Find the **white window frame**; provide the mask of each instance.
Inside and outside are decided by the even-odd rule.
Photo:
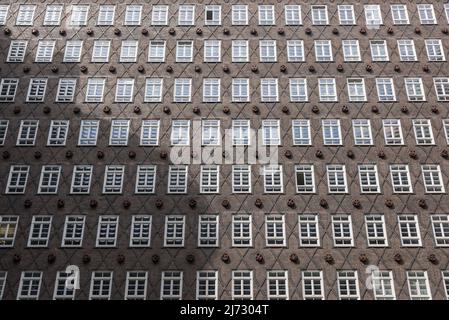
[[[147,295],[148,277],[148,271],[127,271],[126,279],[125,294],[124,300],[146,300]]]
[[[218,299],[218,271],[210,270],[198,270],[196,274],[196,300],[214,300]]]
[[[119,224],[119,215],[100,215],[98,219],[97,232],[95,246],[97,248],[111,248],[116,247],[117,243],[118,232]]]
[[[73,169],[72,179],[70,193],[73,194],[90,194],[91,183],[93,174],[93,165],[75,165]]]
[[[19,216],[13,215],[2,215],[0,218],[0,248],[12,248],[14,247],[17,231],[19,224]],[[0,299],[1,301],[1,294]]]
[[[109,141],[109,145],[112,146],[127,146],[129,137],[130,121],[129,119],[113,119],[111,122],[110,134]]]
[[[400,119],[383,119],[382,121],[385,141],[386,146],[387,145],[403,145],[404,143],[401,121]]]
[[[337,272],[338,296],[340,300],[360,300],[360,296],[358,274],[357,270],[341,270]]]
[[[341,145],[343,144],[340,119],[324,119],[322,120],[322,124],[323,144],[326,145]]]
[[[431,216],[432,228],[435,242],[435,246],[440,247],[449,247],[449,215],[447,214],[433,214]]]
[[[326,165],[326,169],[328,186],[328,191],[330,194],[347,193],[348,189],[346,173],[346,166],[344,165],[334,164],[336,165]]]
[[[38,194],[58,194],[58,188],[62,169],[60,165],[46,165],[42,166],[38,189]]]
[[[352,122],[354,138],[354,144],[357,145],[373,145],[373,139],[371,125],[371,120],[369,119],[353,119]]]
[[[411,181],[409,166],[406,164],[391,164],[390,167],[390,172],[393,191],[395,193],[413,193],[413,189]]]
[[[296,193],[301,194],[308,194],[316,192],[315,182],[315,178],[314,165],[308,164],[300,164],[295,166],[295,179]]]
[[[66,144],[67,137],[69,132],[69,124],[70,124],[69,120],[51,120],[48,136],[47,142],[47,146],[65,146]]]
[[[16,146],[34,146],[35,144],[39,126],[39,120],[21,120],[19,130],[18,136],[17,137]]]
[[[186,217],[185,215],[165,215],[164,238],[164,247],[184,247],[185,239]]]
[[[366,214],[365,217],[365,223],[366,235],[367,243],[368,247],[388,247],[388,242],[386,229],[385,218],[383,214]]]
[[[100,120],[89,120],[85,119],[87,120],[81,120],[80,125],[78,142],[78,146],[95,146],[97,143],[98,136],[99,130]]]
[[[441,170],[440,165],[434,164],[422,164],[421,167],[423,182],[425,189],[425,193],[445,193],[444,183]]]
[[[286,245],[285,217],[285,215],[281,214],[266,214],[265,217],[265,231],[266,247],[285,247]]]
[[[264,192],[268,194],[277,193],[284,193],[283,178],[283,165],[264,165],[263,168],[264,190]]]
[[[401,242],[402,247],[421,247],[422,243],[421,239],[421,235],[418,217],[416,214],[398,214],[398,226]]]
[[[121,194],[123,190],[123,184],[125,177],[125,165],[106,165],[105,168],[103,187],[102,194]]]
[[[151,246],[152,224],[153,220],[151,215],[133,215],[132,218],[129,247],[146,248],[150,248]]]
[[[303,300],[324,300],[324,295],[323,272],[320,270],[308,270],[306,271],[302,271],[301,276],[303,285],[302,286]]]
[[[251,193],[252,186],[251,179],[252,174],[251,173],[251,166],[249,165],[232,165],[232,193]]]
[[[82,248],[85,227],[86,215],[66,215],[65,219],[63,235],[61,245],[61,247],[66,248]]]
[[[73,102],[75,95],[77,80],[78,79],[72,78],[60,78],[58,83],[58,87],[55,101],[60,103],[64,102],[69,103],[69,102]]]
[[[200,215],[198,223],[198,247],[219,247],[219,217],[216,213],[215,215]]]
[[[38,300],[39,298],[42,281],[42,271],[22,271],[19,283],[19,287],[17,293],[17,300]]]
[[[220,170],[219,165],[201,165],[200,174],[200,193],[205,194],[211,194],[220,192]]]
[[[232,270],[232,300],[253,300],[253,270]]]
[[[30,170],[30,166],[26,165],[11,165],[8,176],[7,184],[5,192],[7,194],[25,194]]]
[[[409,295],[411,300],[432,300],[431,290],[430,289],[427,271],[409,270],[411,271],[407,271],[407,281],[409,289]]]
[[[431,120],[429,119],[414,119],[412,120],[416,143],[418,145],[434,145],[435,141],[432,127]]]
[[[360,192],[363,193],[380,193],[381,191],[378,174],[378,169],[376,164],[359,164],[358,167],[359,178]]]
[[[154,194],[156,189],[157,169],[156,165],[138,165],[137,168],[136,178],[135,191],[136,194]]]
[[[43,248],[48,247],[51,233],[52,224],[53,216],[44,215],[32,216],[32,221],[30,226],[29,235],[27,243],[27,247],[32,248],[30,247],[37,248]]]
[[[352,227],[352,219],[351,215],[337,214],[339,215],[332,215],[332,225],[333,243],[334,247],[354,247],[354,239]]]
[[[183,278],[183,271],[171,270],[169,271],[163,271],[161,281],[160,300],[182,300]]]
[[[253,240],[252,237],[252,214],[233,214],[232,217],[232,247],[252,247]]]
[[[6,62],[13,63],[21,63],[23,62],[25,57],[28,44],[28,41],[24,40],[11,40],[9,48],[7,57]]]
[[[267,270],[267,300],[289,300],[288,272],[287,270]]]
[[[188,185],[188,166],[182,165],[170,165],[169,168],[167,188],[167,194],[183,194],[187,193]]]
[[[93,271],[91,277],[89,296],[89,300],[110,300],[113,282],[113,271],[102,271]]]

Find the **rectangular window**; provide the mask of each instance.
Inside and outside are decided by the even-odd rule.
[[[151,243],[152,215],[132,215],[132,222],[130,236],[130,240],[129,247],[150,247]]]
[[[390,165],[390,171],[392,183],[393,191],[396,193],[412,193],[413,191],[410,178],[409,166],[407,165]]]
[[[385,119],[381,122],[383,122],[384,135],[385,139],[385,144],[390,145],[403,145],[404,141],[402,132],[401,121],[398,119]]]
[[[160,63],[165,61],[165,51],[166,43],[167,42],[158,40],[156,41],[150,41],[149,43],[148,58],[148,62]]]
[[[361,57],[359,45],[359,41],[357,40],[342,40],[344,59],[345,62],[357,62],[361,61]]]
[[[408,9],[407,11],[407,6],[402,4],[393,4],[395,5],[391,5],[391,11],[393,22],[396,25],[406,25],[410,24],[409,20]]]
[[[34,18],[36,7],[36,5],[20,5],[19,8],[16,20],[16,25],[19,26],[32,26],[34,22]]]
[[[365,87],[365,82],[363,78],[348,78],[347,81],[348,97],[350,102],[362,102],[367,101]]]
[[[126,8],[125,16],[124,21],[124,25],[131,26],[137,26],[141,24],[142,6],[140,5],[127,5]]]
[[[205,11],[205,25],[221,25],[221,6],[219,5],[206,5],[204,9]]]
[[[47,5],[45,13],[43,25],[46,26],[56,26],[60,25],[61,18],[63,7],[63,5]]]
[[[378,214],[366,215],[365,216],[366,235],[368,246],[373,247],[384,247],[388,246],[387,235],[386,231],[384,215]]]
[[[53,299],[56,300],[74,300],[75,296],[75,289],[71,286],[67,286],[68,281],[71,281],[71,277],[70,279],[71,274],[64,271],[58,271],[56,275],[55,286],[53,295]]]
[[[71,215],[67,215],[65,219],[64,229],[61,246],[64,247],[82,247],[83,238],[84,232],[85,221],[86,217],[84,216]]]
[[[218,215],[199,215],[198,234],[198,247],[218,247],[219,241],[219,236],[218,232],[219,228],[219,224]]]
[[[99,129],[99,125],[100,121],[98,120],[81,120],[79,134],[78,145],[81,146],[94,146],[97,144],[97,140]]]
[[[306,119],[295,119],[293,120],[292,121],[292,130],[293,144],[296,145],[311,145],[311,137],[310,120]]]
[[[186,146],[190,144],[190,120],[172,120],[172,127],[170,140],[172,145],[186,145]]]
[[[174,92],[173,97],[174,95],[173,101],[179,103],[183,102],[188,103],[186,102],[191,102],[191,93],[192,79],[188,78],[177,78],[176,80],[175,78]]]
[[[112,282],[113,278],[113,271],[93,271],[92,273],[89,300],[109,300],[111,295]]]
[[[253,300],[253,271],[234,270],[232,273],[232,300]]]
[[[399,53],[401,61],[417,61],[417,57],[414,42],[414,40],[403,39],[401,40],[397,40],[398,48]]]
[[[221,141],[220,122],[220,120],[202,120],[201,124],[202,134],[202,145],[220,145]]]
[[[252,247],[252,219],[251,215],[232,215],[232,245],[235,247]]]
[[[323,280],[323,276],[322,271],[313,271],[302,271],[303,289],[303,296],[304,300],[324,300]]]
[[[236,119],[232,121],[232,135],[233,145],[249,145],[250,143],[250,120],[238,119]]]
[[[100,5],[99,7],[97,23],[98,26],[110,26],[114,24],[115,14],[115,5]]]
[[[232,40],[232,62],[248,62],[249,60],[249,51],[248,40]]]
[[[421,78],[404,78],[404,81],[408,98],[409,101],[425,101],[426,99],[424,91],[423,83]]]
[[[446,299],[449,299],[449,271],[442,271],[442,274],[444,285],[446,295]],[[449,10],[448,8],[447,11]],[[448,19],[449,21],[449,18]]]
[[[87,84],[85,102],[99,103],[103,102],[103,97],[104,93],[105,83],[106,80],[103,78],[89,78]]]
[[[249,79],[245,78],[233,78],[232,81],[232,102],[248,102],[250,101],[249,94]],[[448,87],[448,93],[449,91],[449,85]]]
[[[73,171],[71,187],[71,194],[90,194],[90,189],[91,181],[93,173],[93,165],[75,165]]]
[[[56,102],[73,102],[74,98],[77,80],[76,79],[60,78],[59,80],[57,92],[56,97]]]
[[[260,62],[275,62],[277,61],[277,57],[276,40],[260,40],[259,43],[259,56]]]
[[[427,271],[407,271],[407,277],[409,289],[410,297],[411,300],[432,300],[429,284],[428,280]]]
[[[7,62],[15,63],[19,63],[24,61],[25,56],[28,42],[23,40],[11,40],[10,44],[7,58]]]
[[[426,193],[445,193],[445,190],[442,177],[441,170],[439,165],[421,165],[422,172],[425,189]]]
[[[183,26],[191,26],[195,24],[195,5],[190,5],[186,4],[188,5],[180,5],[178,11],[178,25]]]
[[[30,228],[28,241],[27,246],[30,247],[47,247],[49,242],[52,219],[52,216],[33,216],[32,221]]]
[[[168,188],[167,193],[171,194],[182,193],[187,193],[187,178],[188,168],[187,166],[177,165],[170,165],[169,167],[168,182]]]
[[[219,193],[219,166],[217,165],[201,165],[200,192],[203,193]]]
[[[449,119],[443,119],[442,121],[443,121],[444,133],[446,140],[446,142],[449,146]]]
[[[176,52],[176,62],[192,62],[193,58],[193,41],[186,40],[188,41],[182,40],[184,41],[177,41]]]
[[[162,78],[148,78],[146,79],[145,90],[145,94],[144,101],[147,102],[162,102],[163,80]]]
[[[83,41],[79,40],[70,40],[66,41],[65,51],[64,53],[63,62],[80,62],[81,56],[82,51]]]
[[[323,143],[326,145],[341,145],[342,143],[342,139],[340,121],[339,119],[329,119],[325,120],[322,120],[323,139]]]
[[[181,215],[166,215],[165,220],[164,247],[184,247],[185,222],[185,216]]]
[[[259,25],[275,25],[275,13],[274,6],[272,5],[259,5],[258,7]]]
[[[0,5],[0,25],[5,25],[6,23],[7,18],[9,9],[9,5]],[[1,300],[1,295],[0,298]]]
[[[35,62],[38,63],[47,63],[52,62],[54,49],[55,47],[56,41],[43,40],[39,40],[37,49],[36,50]]]
[[[394,88],[393,79],[391,78],[376,78],[376,83],[378,95],[379,102],[387,102],[396,101],[395,89]]]
[[[18,226],[19,218],[20,217],[16,216],[2,215],[4,216],[0,216],[0,248],[10,248],[14,247],[14,244]],[[1,285],[0,288],[1,290]],[[0,298],[1,300],[1,295]]]
[[[299,243],[300,247],[318,247],[320,244],[319,228],[318,221],[318,215],[314,214],[302,214],[298,216],[299,239]]]
[[[12,165],[9,172],[7,184],[5,192],[7,194],[24,194],[26,190],[26,186],[30,170],[30,166],[24,165]]]
[[[204,40],[204,62],[221,62],[221,41],[219,40]]]
[[[312,24],[315,25],[327,25],[329,24],[327,6],[325,5],[312,5],[311,8]]]
[[[373,63],[374,62],[384,62],[389,61],[389,57],[388,48],[385,40],[371,40],[370,43],[371,55]]]
[[[417,215],[412,215],[402,214],[398,216],[398,221],[401,239],[402,246],[407,247],[414,247],[421,246],[421,240],[419,224]]]
[[[147,290],[148,273],[145,271],[127,271],[126,283],[125,300],[146,300]]]
[[[117,81],[115,98],[115,102],[120,102],[124,103],[133,101],[134,84],[134,80],[133,78],[129,79],[119,78]]]
[[[266,242],[266,246],[273,247],[281,247],[286,245],[285,230],[285,215],[270,214],[265,216],[265,228]]]
[[[335,247],[350,247],[354,245],[353,240],[352,224],[352,220],[350,215],[333,215],[332,218],[333,238]]]
[[[434,78],[434,85],[437,96],[438,101],[449,101],[449,78]]]
[[[214,79],[216,78],[203,78],[203,102],[209,103],[213,103],[220,102],[221,96],[221,92],[220,88],[221,80],[220,78]]]
[[[42,279],[42,271],[22,271],[17,296],[17,300],[38,300],[40,292],[41,285]]]
[[[249,165],[233,165],[232,168],[232,192],[235,193],[251,193],[251,166]]]
[[[345,165],[328,165],[326,166],[328,185],[328,189],[329,193],[346,193],[348,192],[347,188],[346,169]]]
[[[130,120],[125,120],[119,119],[121,120],[115,119],[117,120],[112,120],[111,125],[110,136],[109,141],[109,145],[114,146],[115,146],[119,145],[124,146],[128,145],[129,127],[130,125]]]
[[[352,5],[338,5],[338,10],[340,25],[356,25],[356,20],[354,10],[354,6]]]
[[[301,6],[299,5],[286,5],[284,6],[285,16],[285,24],[288,25],[301,25],[302,23],[301,10]]]
[[[446,61],[445,55],[441,39],[426,39],[425,42],[428,59],[428,61]]]
[[[136,62],[138,49],[138,41],[134,40],[124,40],[121,45],[120,60],[120,62]]]
[[[111,165],[107,165],[105,169],[103,188],[103,194],[121,194],[122,191],[125,169],[123,165],[119,166]]]
[[[47,143],[48,146],[65,146],[68,133],[69,125],[69,120],[52,120],[50,126]]]
[[[0,120],[0,146],[3,146],[5,142],[8,129],[9,121],[10,120]]]
[[[432,215],[431,217],[433,233],[434,233],[435,245],[439,247],[449,247],[449,215],[445,214],[445,215],[440,214],[442,215]],[[0,235],[0,239],[2,238]]]
[[[279,101],[278,92],[278,79],[276,78],[264,78],[260,80],[260,81],[261,102],[277,102]]]
[[[135,192],[137,194],[151,194],[155,192],[156,174],[156,165],[137,165],[136,183]]]
[[[280,131],[280,121],[278,120],[262,120],[263,141],[263,145],[279,145],[281,144]]]
[[[320,101],[323,102],[334,102],[338,101],[337,96],[336,89],[336,85],[335,78],[322,78],[318,79]]]
[[[89,5],[72,5],[72,9],[69,26],[83,26],[87,25],[88,15],[89,9]]]
[[[287,40],[287,54],[288,62],[305,62],[304,44],[303,40]]]
[[[38,190],[38,194],[57,194],[58,188],[61,172],[61,166],[57,165],[43,165],[42,168],[40,177]]]
[[[91,62],[99,62],[103,63],[105,62],[109,62],[109,56],[111,40],[96,40],[95,42],[94,40],[94,45],[92,51]]]
[[[315,57],[317,62],[329,62],[333,61],[332,47],[331,40],[315,40],[314,43],[315,53]]]
[[[288,271],[277,271],[271,270],[273,271],[267,271],[267,298],[270,300],[289,300],[288,283]]]
[[[263,167],[264,185],[264,192],[267,193],[283,193],[283,178],[282,165],[264,165]]]
[[[371,275],[373,290],[374,288],[374,294],[375,300],[395,300],[396,298],[394,285],[393,276],[391,271],[386,271],[374,270]]]
[[[421,24],[437,24],[437,21],[435,15],[433,4],[417,4],[417,6],[419,17]]]
[[[141,134],[140,139],[140,145],[143,146],[157,146],[159,143],[159,136],[160,120],[142,120]]]
[[[383,24],[382,17],[381,8],[380,10],[380,5],[365,5],[364,8],[365,13],[366,25],[369,27],[374,27],[379,26]]]
[[[47,79],[45,78],[32,78],[29,83],[28,94],[27,92],[26,102],[43,102],[44,100],[47,84]]]
[[[21,146],[34,146],[38,128],[39,122],[39,120],[21,120],[18,137],[17,138],[16,145]],[[32,83],[30,81],[30,88],[29,91],[33,91],[34,94],[35,90],[31,88],[32,87]],[[46,83],[46,78],[45,80],[45,85]]]
[[[168,11],[169,7],[166,5],[153,5],[152,8],[152,14],[151,25],[156,26],[164,26],[168,25]]]
[[[216,300],[218,296],[217,292],[218,280],[218,271],[206,271],[202,270],[197,272],[196,295],[196,300]]]
[[[232,5],[232,25],[248,25],[248,6],[246,5]]]
[[[117,232],[119,220],[118,216],[107,215],[99,216],[98,225],[96,243],[96,247],[115,247],[117,242],[117,236],[118,232]]]
[[[430,119],[412,119],[416,142],[419,145],[430,145],[435,144],[432,128],[431,124]]]
[[[359,288],[358,281],[358,276],[357,271],[337,271],[338,290],[339,300],[359,300],[360,298]]]
[[[315,185],[314,170],[314,166],[312,165],[295,165],[295,172],[296,192],[299,193],[315,193]]]
[[[161,288],[161,300],[178,300],[182,299],[182,293],[183,271],[162,271]]]
[[[371,164],[364,164],[362,165],[358,165],[359,178],[361,193],[380,193],[380,188],[378,174],[377,165]]]
[[[352,120],[352,122],[353,127],[354,141],[356,145],[372,145],[373,143],[372,133],[371,128],[371,121],[368,119],[356,119]]]

